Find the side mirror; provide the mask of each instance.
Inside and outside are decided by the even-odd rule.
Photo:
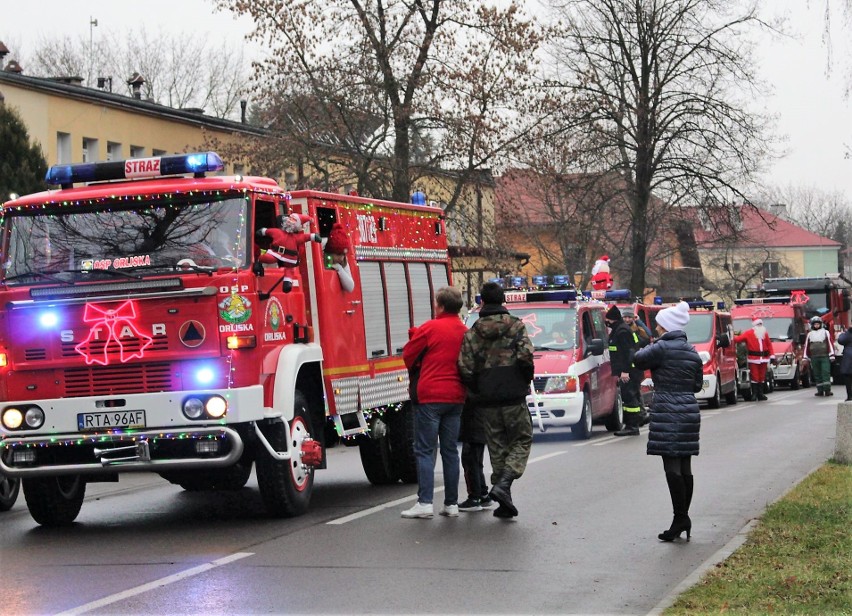
[[[721,334],[717,336],[717,345],[722,348],[728,348],[731,344],[729,336],[726,334]]]
[[[603,340],[599,338],[596,338],[589,341],[587,348],[587,355],[602,356],[604,352],[604,344]]]

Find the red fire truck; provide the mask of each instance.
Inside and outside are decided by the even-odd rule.
[[[850,327],[852,314],[852,300],[852,283],[840,274],[834,273],[819,277],[775,278],[765,280],[757,296],[766,297],[790,296],[793,303],[800,303],[804,309],[804,317],[806,321],[817,315],[823,320],[825,329],[830,333],[833,344],[839,335]],[[837,377],[838,362],[832,366],[833,377]]]
[[[62,188],[16,199],[3,205],[0,311],[0,473],[20,480],[31,516],[42,525],[65,525],[77,518],[88,482],[115,481],[122,472],[152,471],[187,490],[240,489],[255,466],[262,500],[272,516],[302,514],[309,506],[315,469],[325,467],[325,439],[341,438],[346,445],[359,445],[364,469],[371,483],[416,482],[411,411],[401,353],[409,328],[431,318],[433,292],[451,281],[444,222],[439,208],[309,191],[286,192],[270,178],[204,175],[222,169],[222,161],[214,152],[115,162],[54,166],[47,181]],[[342,223],[350,239],[348,261],[356,288],[346,293],[318,243],[306,243],[299,267],[286,270],[257,260],[270,241],[256,233],[292,211],[311,217],[310,231],[327,237],[334,222]],[[292,290],[285,292],[284,277],[292,278]]]

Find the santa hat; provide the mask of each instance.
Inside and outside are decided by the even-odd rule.
[[[753,326],[759,326],[764,324],[762,319],[758,317],[754,317],[752,321]]]
[[[682,301],[674,306],[661,310],[657,315],[656,320],[657,324],[661,326],[668,331],[674,331],[683,330],[690,320],[689,311],[689,305]]]
[[[608,261],[610,260],[609,256],[605,255],[602,255],[599,260]]]
[[[294,212],[283,218],[281,225],[281,228],[285,231],[293,233],[301,230],[304,224],[310,222],[310,218],[311,217]]]
[[[331,254],[345,254],[348,250],[350,246],[349,239],[341,223],[334,223],[331,228],[331,230],[325,247],[325,251]]]

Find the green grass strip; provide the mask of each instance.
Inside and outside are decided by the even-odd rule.
[[[829,462],[809,476],[782,499],[769,507],[742,547],[704,576],[700,582],[680,596],[663,615],[726,614],[777,614],[852,615],[852,466]]]

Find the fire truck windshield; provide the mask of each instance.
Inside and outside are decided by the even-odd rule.
[[[794,322],[792,317],[782,318],[775,317],[771,318],[761,317],[768,334],[772,340],[781,341],[785,341],[792,338],[794,330]],[[735,332],[743,332],[753,327],[751,318],[738,318],[733,320],[733,328]]]
[[[691,313],[689,319],[688,323],[684,329],[688,340],[692,344],[709,342],[712,334],[712,326],[714,315],[711,311],[704,313]]]
[[[3,261],[4,279],[8,284],[65,283],[88,280],[99,273],[112,275],[131,274],[135,277],[189,266],[194,269],[238,268],[248,263],[248,242],[246,237],[247,199],[234,197],[202,201],[180,201],[173,199],[167,203],[130,200],[118,203],[83,203],[74,207],[49,205],[42,209],[6,212],[4,237],[8,238]]]
[[[531,341],[536,350],[556,350],[571,349],[575,347],[576,315],[576,309],[536,307],[532,309],[529,304],[507,304],[506,306],[511,314],[521,319],[524,323]],[[472,327],[478,316],[478,312],[474,312],[469,315],[467,322],[468,327]]]

